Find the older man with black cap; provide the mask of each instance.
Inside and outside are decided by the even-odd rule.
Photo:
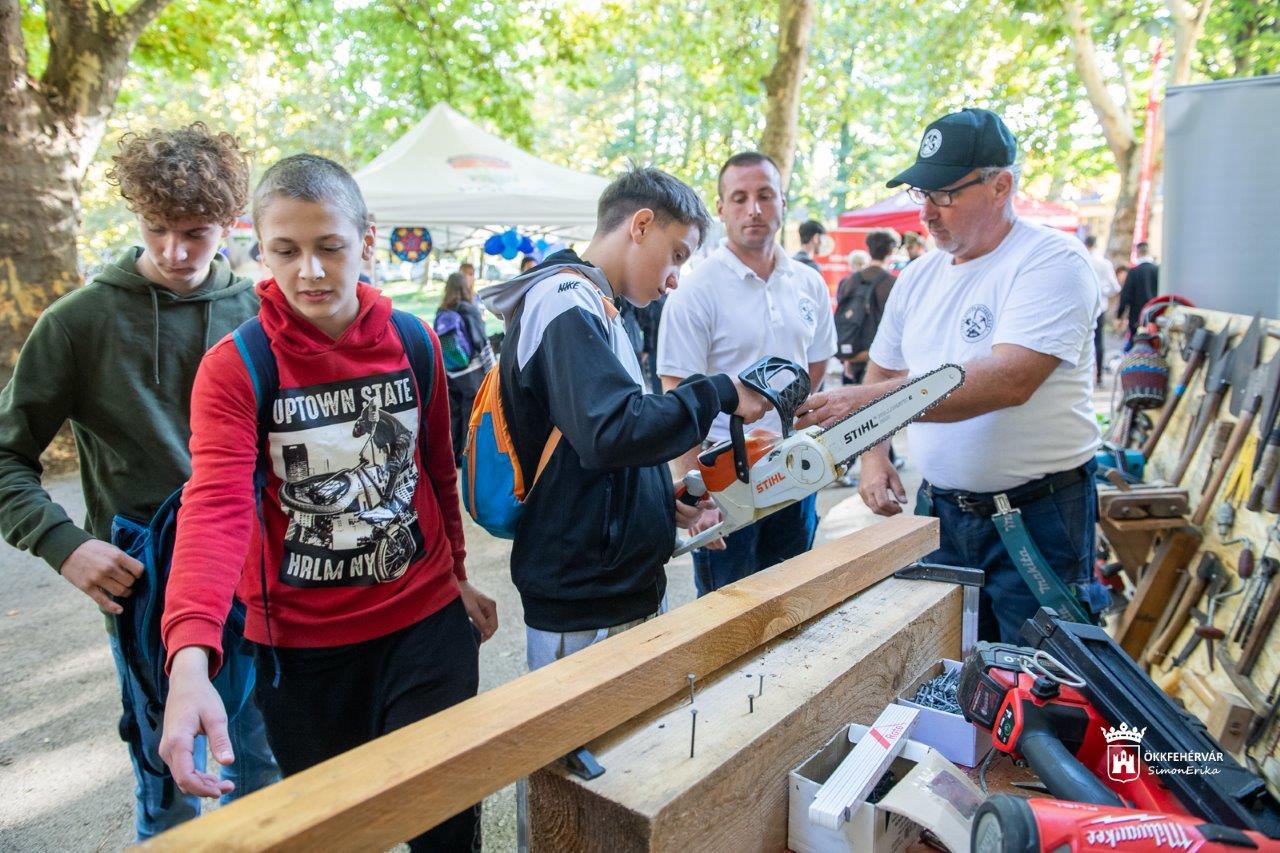
[[[800,425],[828,424],[898,386],[903,379],[952,362],[965,366],[965,384],[908,429],[912,452],[925,478],[917,497],[917,513],[937,516],[941,523],[941,546],[931,560],[986,569],[988,580],[981,599],[980,638],[1012,642],[1042,601],[1079,618],[1092,618],[1108,600],[1092,574],[1096,504],[1093,457],[1101,439],[1093,411],[1093,326],[1099,310],[1098,284],[1081,244],[1069,235],[1020,220],[1012,208],[1018,177],[1016,140],[999,116],[986,110],[967,108],[931,123],[924,133],[915,164],[887,183],[890,187],[906,184],[938,249],[905,268],[892,292],[872,347],[864,384],[816,394],[802,407]],[[860,495],[877,515],[897,515],[908,498],[884,444],[861,456]]]

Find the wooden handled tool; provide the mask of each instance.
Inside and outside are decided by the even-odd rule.
[[[1221,572],[1221,566],[1215,554],[1206,551],[1202,556],[1191,582],[1178,602],[1167,625],[1147,650],[1144,658],[1147,666],[1153,666],[1162,662],[1175,639],[1180,635],[1190,617],[1191,609],[1203,595],[1216,575]]]
[[[1210,424],[1215,416],[1226,390],[1225,386],[1206,393],[1202,401],[1200,413],[1188,437],[1188,443],[1169,478],[1172,485],[1180,484],[1188,469]]]
[[[1169,424],[1178,405],[1185,394],[1197,371],[1204,362],[1206,353],[1213,334],[1201,326],[1191,334],[1184,370],[1173,391],[1167,398],[1150,435],[1141,450],[1144,457],[1150,460],[1156,447]]]
[[[1265,370],[1257,369],[1250,374],[1245,391],[1241,398],[1241,407],[1239,419],[1232,430],[1220,463],[1202,492],[1199,503],[1191,519],[1191,523],[1198,526],[1204,523],[1211,508],[1213,499],[1222,485],[1246,438],[1261,405],[1266,374]]]
[[[1241,655],[1237,663],[1238,672],[1246,677],[1250,675],[1280,613],[1280,583],[1273,582],[1268,589],[1265,599],[1258,611],[1257,615],[1244,643]]]
[[[1157,631],[1157,623],[1169,602],[1175,597],[1175,590],[1180,578],[1186,578],[1186,568],[1198,550],[1203,540],[1201,532],[1196,527],[1185,526],[1164,532],[1155,549],[1122,616],[1120,625],[1116,632],[1116,641],[1132,659],[1139,660],[1149,640]]]
[[[1218,463],[1225,453],[1233,431],[1235,424],[1229,421],[1219,420],[1214,423],[1209,431],[1208,462],[1204,479],[1201,484],[1202,492],[1213,479],[1213,475]]]
[[[1280,425],[1272,429],[1267,439],[1257,471],[1254,476],[1251,490],[1246,503],[1246,509],[1257,512],[1263,509],[1265,493],[1267,489],[1273,482],[1280,467]]]
[[[1264,511],[1270,513],[1280,513],[1280,470],[1278,470],[1277,475],[1272,478],[1268,486],[1264,496],[1263,507]]]

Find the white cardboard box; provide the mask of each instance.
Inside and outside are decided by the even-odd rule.
[[[844,727],[820,750],[789,773],[788,847],[796,853],[900,853],[920,834],[921,828],[909,819],[864,802],[838,830],[827,829],[809,821],[809,807],[821,786],[849,754],[857,740],[869,727],[855,725]],[[907,741],[899,755],[889,767],[900,781],[931,749],[915,741]]]
[[[914,682],[906,687],[895,701],[899,704],[918,710],[920,715],[911,739],[933,748],[950,761],[961,766],[976,767],[992,747],[991,733],[967,721],[962,716],[928,708],[911,701],[921,685],[945,672],[957,671],[963,666],[960,662],[944,659],[930,667]]]

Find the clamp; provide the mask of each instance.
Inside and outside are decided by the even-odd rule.
[[[979,591],[985,584],[985,571],[977,568],[954,566],[923,561],[917,561],[893,573],[895,578],[914,580],[924,580],[961,585],[963,591],[961,649],[961,660],[966,660],[977,640]]]

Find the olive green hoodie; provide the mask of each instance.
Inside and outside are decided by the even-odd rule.
[[[135,267],[143,249],[134,246],[85,286],[57,300],[39,318],[22,349],[10,381],[0,394],[0,534],[13,546],[33,552],[57,570],[74,550],[90,538],[109,540],[112,517],[118,513],[143,521],[149,519],[161,502],[190,476],[188,405],[197,368],[206,350],[258,311],[258,300],[251,280],[233,275],[225,258],[217,256],[203,285],[183,297],[144,278]],[[42,487],[39,456],[69,419],[80,456],[80,470],[87,511],[84,529],[78,528]]]

